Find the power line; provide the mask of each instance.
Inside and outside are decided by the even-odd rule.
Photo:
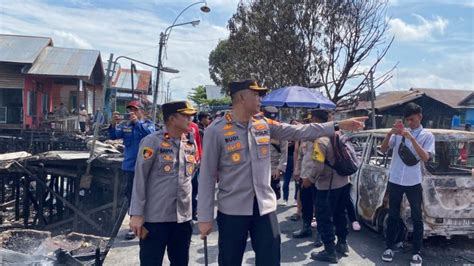
[[[206,42],[217,41],[221,40],[221,38],[213,39],[206,39],[198,40],[186,39],[182,39],[170,38],[170,40],[181,42]]]

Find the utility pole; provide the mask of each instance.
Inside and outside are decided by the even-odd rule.
[[[107,90],[109,89],[110,75],[112,75],[113,59],[114,56],[111,52],[109,60],[106,73],[104,78],[102,95],[103,103],[102,113],[97,113],[98,117],[94,117],[95,121],[94,126],[94,132],[89,154],[89,158],[87,161],[87,165],[85,174],[81,178],[81,182],[83,178],[85,181],[80,183],[84,184],[84,188],[88,188],[93,177],[90,175],[91,163],[95,159],[94,155],[95,147],[99,132],[99,128],[102,123],[101,122],[105,121],[106,106],[107,102],[106,95]]]
[[[373,81],[373,72],[371,69],[369,72],[369,79],[368,79],[370,91],[371,99],[372,117],[372,129],[376,129],[376,123],[375,104],[375,91]]]
[[[153,97],[152,116],[153,125],[154,124],[156,124],[157,100],[158,94],[158,90],[160,77],[161,61],[162,55],[162,51],[164,44],[166,35],[162,32],[160,35],[159,47],[158,60],[156,72],[155,85]]]
[[[132,60],[131,65],[131,88],[132,100],[134,100],[134,74],[136,71],[136,67],[134,63],[133,62]]]
[[[169,91],[170,81],[168,81],[167,84],[166,94],[165,98],[165,102],[169,102]]]

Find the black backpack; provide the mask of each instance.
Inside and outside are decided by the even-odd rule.
[[[331,143],[334,153],[335,161],[334,165],[330,165],[329,161],[325,160],[325,164],[327,165],[337,172],[337,174],[344,177],[349,176],[357,172],[360,162],[357,156],[354,148],[349,138],[345,136],[341,136],[337,131],[331,139]]]

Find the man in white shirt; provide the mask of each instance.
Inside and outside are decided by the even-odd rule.
[[[88,119],[88,115],[87,110],[86,110],[84,105],[81,105],[80,107],[79,116],[79,120],[80,130],[82,134],[84,134],[86,130],[86,123]]]
[[[433,134],[424,129],[421,124],[422,118],[422,110],[420,106],[414,103],[409,103],[405,108],[404,112],[405,122],[408,128],[405,128],[401,121],[397,121],[391,130],[386,136],[381,147],[381,151],[385,153],[389,148],[393,148],[393,155],[392,162],[390,167],[388,188],[389,198],[389,209],[388,224],[386,240],[386,250],[382,256],[382,260],[389,262],[393,260],[394,254],[392,250],[398,230],[400,215],[400,208],[404,193],[410,205],[411,212],[411,216],[413,223],[413,255],[410,265],[422,265],[422,258],[420,253],[423,239],[423,225],[421,203],[422,205],[422,178],[421,163],[427,161],[435,155],[435,140]]]

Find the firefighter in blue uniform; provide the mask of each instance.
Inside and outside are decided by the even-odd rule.
[[[109,135],[112,140],[119,139],[123,139],[123,143],[125,147],[123,164],[122,165],[122,169],[127,180],[125,195],[130,203],[136,161],[140,142],[144,137],[155,131],[155,127],[152,121],[148,120],[145,115],[142,104],[138,101],[133,100],[126,106],[129,118],[128,120],[120,121],[122,120],[119,113],[114,113],[109,130]],[[126,234],[126,239],[132,239],[136,237],[131,230]]]

